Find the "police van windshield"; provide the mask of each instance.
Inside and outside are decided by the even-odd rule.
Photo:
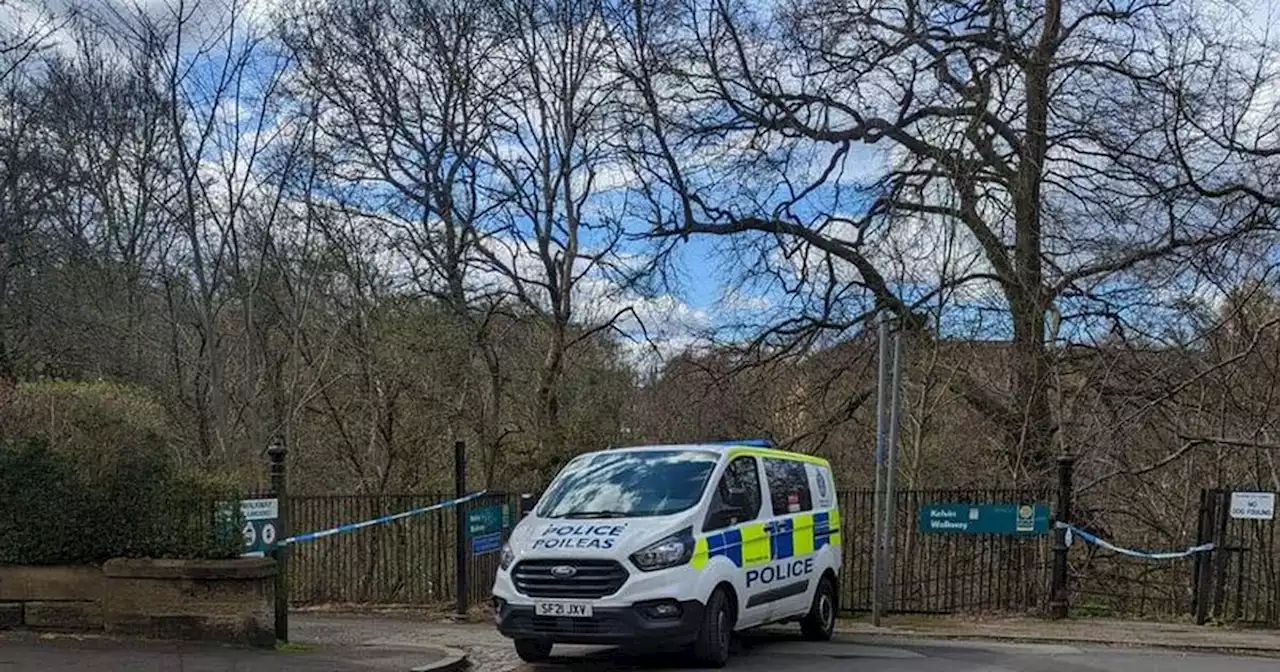
[[[674,514],[690,508],[699,501],[718,460],[717,454],[703,451],[673,450],[655,451],[608,452],[582,456],[570,462],[551,484],[538,509],[538,516],[546,518],[609,518],[658,516]]]

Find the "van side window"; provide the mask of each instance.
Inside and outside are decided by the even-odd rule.
[[[717,488],[713,512],[721,507],[728,506],[735,502],[743,507],[742,516],[735,517],[734,521],[709,519],[705,530],[719,529],[757,518],[762,507],[762,499],[759,474],[756,459],[752,457],[739,457],[732,461],[727,467]]]
[[[763,462],[770,490],[774,516],[783,516],[812,510],[813,507],[808,475],[804,463],[798,461],[770,459],[766,458]]]

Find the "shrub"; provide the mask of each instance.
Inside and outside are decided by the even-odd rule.
[[[0,441],[42,437],[57,451],[77,461],[77,468],[92,471],[100,461],[114,459],[122,454],[136,453],[139,449],[168,451],[172,449],[172,434],[164,410],[142,389],[111,382],[44,381],[20,384],[10,405],[0,410]]]
[[[235,558],[240,548],[237,520],[217,522],[215,501],[236,499],[233,488],[214,480],[180,474],[162,449],[144,444],[132,452],[121,451],[105,459],[93,460],[94,468],[88,468],[82,452],[77,457],[56,449],[44,437],[31,437],[0,443],[0,555],[0,564],[69,564],[96,563],[114,557],[196,558]]]

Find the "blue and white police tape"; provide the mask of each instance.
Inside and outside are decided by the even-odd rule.
[[[1194,546],[1182,551],[1166,552],[1150,552],[1121,548],[1074,526],[1059,521],[1055,524],[1058,529],[1067,529],[1067,544],[1070,545],[1073,536],[1078,536],[1085,542],[1113,552],[1136,558],[1156,560],[1168,560],[1184,558],[1195,554],[1213,550],[1216,546],[1212,543]]]
[[[476,499],[484,495],[487,491],[479,491],[459,498],[412,510],[355,523],[341,525],[336,527],[320,531],[296,535],[280,541],[276,544],[281,546],[319,539],[376,525],[383,524],[437,510],[455,507]]]

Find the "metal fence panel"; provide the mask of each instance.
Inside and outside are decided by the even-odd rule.
[[[468,552],[468,576],[469,604],[476,605],[490,600],[493,582],[499,565],[501,554],[499,550],[475,556]],[[505,516],[510,525],[504,524],[501,533],[501,538],[504,543],[509,538],[510,530],[518,520],[519,496],[502,493],[492,493],[483,496],[467,504],[464,510],[468,511],[487,506],[499,506],[505,508]]]
[[[344,603],[424,605],[453,603],[456,599],[455,510],[449,508],[385,524],[293,545],[290,549],[290,602],[300,605]],[[316,531],[424,507],[453,499],[452,494],[415,494],[290,496],[291,529],[294,534]],[[471,605],[487,601],[501,555],[496,550],[473,558],[467,548],[468,591]],[[507,506],[512,524],[517,519],[518,496],[498,493],[484,495],[462,506],[464,513],[486,506]],[[500,535],[505,543],[511,528],[504,526]]]
[[[449,601],[454,598],[453,510],[445,510],[387,524],[294,545],[290,549],[290,600],[296,604],[341,603],[380,603],[423,604]],[[314,531],[430,505],[453,498],[442,494],[290,496],[291,528],[295,533]]]
[[[1048,591],[1049,538],[1021,539],[992,535],[942,535],[918,533],[916,517],[919,506],[932,503],[981,503],[1047,501],[1043,492],[992,489],[988,490],[920,490],[899,492],[888,611],[900,613],[940,613],[986,611],[1025,611],[1039,607]],[[448,509],[404,520],[295,545],[291,548],[290,599],[295,604],[345,603],[443,605],[455,602],[454,510]],[[314,531],[447,501],[451,495],[439,494],[290,496],[292,533]],[[847,612],[870,610],[872,572],[871,563],[873,490],[840,491],[845,566],[842,578],[842,605]],[[487,601],[500,555],[495,552],[467,559],[471,604]],[[489,494],[465,505],[464,511],[491,505],[507,505],[511,525],[518,521],[519,495]],[[511,530],[504,525],[503,542]]]
[[[1040,608],[1047,598],[1051,544],[1051,537],[1020,538],[1000,535],[920,534],[917,521],[919,507],[930,504],[1050,503],[1044,491],[1001,489],[929,489],[898,492],[886,609],[887,613],[1025,612]],[[870,611],[872,603],[872,563],[874,490],[841,491],[840,500],[845,558],[842,600],[846,612]]]
[[[1280,558],[1275,550],[1277,520],[1233,518],[1230,514],[1232,492],[1228,490],[1206,490],[1201,497],[1201,520],[1198,543],[1213,542],[1216,548],[1211,552],[1177,564],[1193,569],[1182,573],[1182,580],[1176,584],[1182,594],[1192,594],[1192,611],[1201,599],[1205,601],[1198,616],[1207,620],[1245,624],[1272,626],[1280,625]]]

